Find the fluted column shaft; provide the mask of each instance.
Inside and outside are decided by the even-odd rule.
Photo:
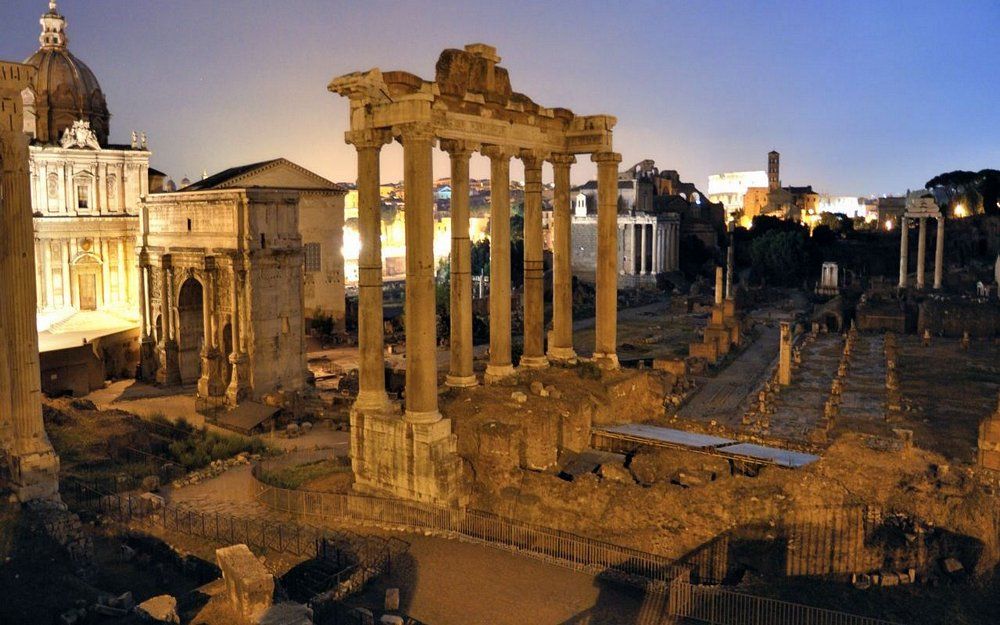
[[[640,274],[645,275],[649,273],[649,266],[647,256],[647,237],[648,225],[644,223],[639,224],[640,230]]]
[[[117,300],[119,304],[124,304],[128,299],[128,292],[126,276],[126,264],[124,239],[121,238],[117,240],[117,265],[118,285]]]
[[[542,190],[541,171],[544,155],[536,152],[524,150],[520,153],[525,173],[524,194],[524,259],[523,325],[524,331],[523,353],[519,365],[530,368],[539,368],[549,365],[544,350],[544,291],[543,276],[544,272],[542,218]]]
[[[404,187],[406,195],[405,235],[406,247],[406,297],[404,307],[406,341],[405,420],[412,423],[432,423],[442,419],[438,409],[436,344],[435,269],[433,253],[433,190],[432,151],[434,136],[431,127],[416,124],[403,127],[401,135],[404,151]]]
[[[620,154],[609,152],[592,154],[592,160],[597,163],[598,175],[598,217],[597,222],[598,250],[596,277],[596,329],[594,357],[597,362],[606,368],[618,368],[618,360],[616,352],[617,320],[617,233],[618,165],[621,161]]]
[[[36,317],[37,306],[35,281],[34,240],[28,167],[28,139],[21,132],[0,134],[2,190],[2,203],[0,207],[0,281],[4,287],[0,340],[6,342],[6,359],[2,362],[9,378],[7,393],[10,401],[9,412],[16,453],[36,453],[40,450],[52,450],[44,430],[41,412],[40,374]]]
[[[570,192],[570,166],[577,161],[573,155],[561,154],[551,156],[550,160],[553,166],[554,180],[553,215],[553,292],[552,296],[553,310],[553,329],[548,348],[549,359],[567,362],[576,361],[576,354],[573,347],[572,324],[572,253],[571,230],[572,218]]]
[[[380,148],[391,139],[387,133],[376,131],[362,131],[347,133],[347,141],[356,147],[358,162],[358,225],[361,244],[358,261],[359,274],[358,321],[359,351],[359,393],[354,405],[354,410],[379,412],[388,409],[389,402],[385,387],[383,299],[381,234],[380,161]]]
[[[450,155],[452,192],[451,199],[450,316],[450,364],[446,384],[452,387],[462,387],[475,386],[477,382],[473,369],[472,294],[471,281],[471,244],[469,236],[469,164],[472,151],[479,146],[460,141],[443,140],[440,147]]]
[[[511,287],[510,264],[510,220],[509,167],[512,150],[499,146],[487,146],[481,152],[491,159],[491,206],[490,229],[490,356],[485,377],[486,383],[495,383],[513,374],[511,355]]]
[[[934,290],[940,290],[942,287],[944,251],[944,232],[945,224],[943,211],[937,218],[937,230],[935,254],[934,285]]]
[[[918,223],[918,242],[917,265],[917,288],[920,289],[924,288],[925,284],[926,247],[926,217],[920,217]]]
[[[908,221],[906,215],[900,216],[900,256],[899,281],[898,285],[901,289],[907,287],[908,277]]]

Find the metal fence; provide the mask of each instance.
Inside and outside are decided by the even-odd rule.
[[[823,625],[898,625],[889,621],[840,612],[753,595],[741,593],[717,587],[696,585],[680,581],[671,582],[668,593],[659,595],[660,602],[656,609],[648,612],[660,612],[663,616],[679,618],[714,625],[790,625],[794,624]]]
[[[436,531],[452,537],[460,537],[529,556],[572,569],[618,577],[643,588],[652,583],[665,583],[688,574],[689,567],[677,564],[668,558],[554,529],[505,518],[483,511],[442,507],[386,498],[347,494],[284,489],[268,485],[259,479],[266,472],[257,464],[254,469],[257,500],[271,510],[302,517],[395,528],[406,530]]]

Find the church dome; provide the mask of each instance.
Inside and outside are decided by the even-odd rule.
[[[41,18],[42,33],[39,39],[41,48],[24,62],[38,69],[34,85],[35,95],[36,139],[43,143],[57,143],[65,129],[70,128],[76,120],[88,121],[102,146],[107,146],[108,142],[110,115],[104,95],[94,74],[87,65],[72,54],[67,48],[66,21],[58,12],[55,0],[49,0],[49,10]]]

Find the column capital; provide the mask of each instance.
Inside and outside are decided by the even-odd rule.
[[[569,166],[577,162],[576,156],[572,154],[558,153],[553,153],[548,156],[547,160],[555,166]]]
[[[536,149],[520,149],[518,156],[523,163],[525,169],[538,169],[540,170],[544,161],[547,157],[548,153],[542,150]]]
[[[475,142],[457,139],[439,139],[439,148],[449,154],[452,159],[469,159],[474,151],[480,150],[480,144]]]
[[[621,162],[622,158],[621,154],[614,152],[596,152],[591,154],[591,161],[600,164],[617,164]]]
[[[482,147],[480,151],[483,155],[493,160],[508,160],[515,156],[518,152],[517,148],[510,146],[497,145],[489,144]]]
[[[435,132],[433,124],[426,122],[411,122],[402,124],[393,127],[392,132],[400,143],[413,142],[432,142],[435,138]]]
[[[345,132],[345,140],[348,144],[352,144],[358,149],[379,149],[384,145],[390,143],[392,139],[391,133],[383,129],[365,129]]]

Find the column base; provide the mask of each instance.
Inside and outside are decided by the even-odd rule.
[[[384,416],[395,414],[397,411],[385,391],[360,391],[355,401],[352,405],[350,411],[352,415],[357,414],[380,415]]]
[[[549,361],[553,363],[570,364],[575,364],[579,361],[575,350],[571,347],[558,347],[550,346],[547,355]]]
[[[40,499],[59,500],[59,458],[46,439],[34,439],[27,443],[15,444],[9,456],[11,478],[13,489],[18,500],[22,503]]]
[[[247,359],[244,354],[234,354],[230,356],[230,362],[232,365],[232,379],[226,390],[226,402],[230,407],[234,407],[247,396],[248,392],[247,378],[245,367]]]
[[[179,367],[179,361],[178,346],[175,341],[167,341],[161,348],[160,355],[160,359],[162,366],[156,371],[156,380],[158,384],[165,386],[175,386],[181,384],[181,377]]]
[[[546,356],[522,356],[519,363],[520,367],[532,369],[540,369],[547,368],[550,364]]]
[[[515,375],[515,370],[511,364],[500,365],[488,364],[484,376],[484,382],[487,384],[496,384]]]
[[[466,388],[473,387],[478,385],[478,378],[474,375],[464,376],[460,376],[448,374],[445,380],[445,385],[454,388]]]
[[[592,361],[601,368],[607,370],[616,370],[620,368],[620,364],[616,353],[605,353],[595,352],[592,357]]]
[[[403,420],[408,423],[422,425],[437,423],[444,418],[438,410],[428,411],[420,411],[404,410]]]

